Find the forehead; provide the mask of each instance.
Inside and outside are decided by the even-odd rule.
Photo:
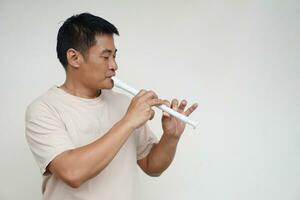
[[[110,51],[115,52],[116,48],[115,47],[113,35],[107,34],[99,34],[95,36],[96,44],[92,46],[89,50],[92,51],[96,51],[100,52],[104,50],[112,50]]]

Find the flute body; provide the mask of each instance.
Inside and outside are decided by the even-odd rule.
[[[155,107],[166,112],[184,122],[190,125],[195,129],[196,128],[198,123],[194,121],[193,121],[186,116],[170,108],[165,105],[160,105]],[[114,81],[114,86],[115,86],[135,96],[136,94],[140,91],[127,84],[119,79],[115,77],[112,77],[113,83]]]

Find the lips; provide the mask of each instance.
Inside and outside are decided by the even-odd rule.
[[[110,78],[116,75],[114,74],[107,76],[107,78]]]

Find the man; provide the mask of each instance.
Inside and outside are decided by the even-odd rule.
[[[42,189],[44,200],[67,200],[84,199],[88,200],[105,199],[133,199],[135,195],[135,187],[137,171],[137,164],[146,173],[151,176],[158,176],[169,166],[173,159],[179,139],[185,129],[185,124],[166,113],[163,113],[162,120],[163,134],[159,142],[146,123],[154,117],[153,106],[164,104],[188,116],[196,109],[197,103],[184,111],[187,103],[184,99],[180,104],[175,98],[171,102],[159,99],[153,91],[142,90],[131,100],[125,95],[113,91],[113,82],[111,77],[115,75],[118,68],[115,59],[117,50],[114,44],[113,34],[119,34],[116,27],[102,18],[86,13],[69,17],[60,28],[57,37],[57,52],[58,58],[66,71],[66,80],[60,87],[54,86],[28,106],[26,113],[26,139],[43,175],[43,184]]]

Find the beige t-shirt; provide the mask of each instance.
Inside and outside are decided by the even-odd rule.
[[[118,93],[112,90],[103,90],[99,97],[92,99],[81,98],[67,93],[55,85],[44,94],[31,103],[28,107],[26,113],[26,138],[31,150],[43,176],[42,193],[45,200],[125,200],[131,200],[136,198],[137,190],[137,160],[144,158],[148,154],[152,147],[153,143],[158,143],[157,139],[147,124],[135,130],[128,139],[114,158],[102,172],[93,178],[87,181],[78,188],[72,188],[59,179],[50,174],[45,174],[47,165],[59,154],[67,150],[76,148],[90,143],[100,138],[117,122],[124,116],[130,103],[130,98],[124,94]]]

